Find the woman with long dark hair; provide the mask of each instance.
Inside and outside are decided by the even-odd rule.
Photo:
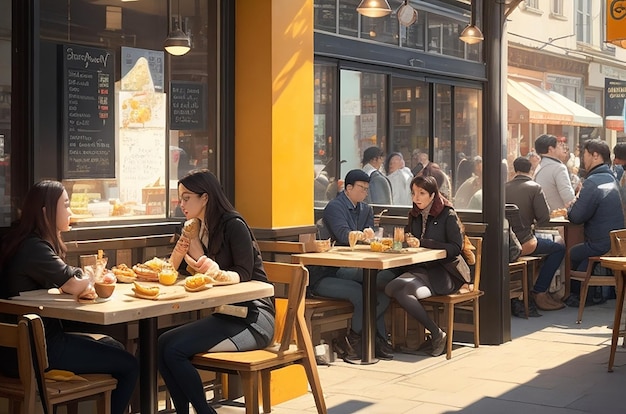
[[[82,270],[64,263],[66,248],[60,233],[69,230],[71,213],[68,195],[61,182],[45,180],[34,185],[25,198],[20,219],[4,238],[0,252],[0,298],[6,299],[30,290],[57,288],[78,298],[94,299],[96,294],[89,278],[83,278]],[[44,318],[48,357],[50,369],[68,370],[77,374],[92,373],[110,374],[119,381],[112,395],[111,413],[128,413],[128,404],[135,387],[139,371],[138,361],[133,355],[125,351],[123,345],[107,336],[97,341],[86,335],[66,333],[61,320]],[[17,376],[17,357],[3,358],[2,370],[6,375]],[[1,355],[7,354],[7,348],[0,350]]]
[[[200,352],[243,351],[266,348],[273,338],[275,310],[272,297],[234,304],[245,309],[247,316],[241,317],[217,313],[166,332],[159,337],[159,369],[173,400],[177,414],[189,413],[189,403],[200,414],[216,412],[208,405],[200,376],[189,360],[192,356]],[[190,239],[188,253],[185,257],[186,264],[199,273],[213,273],[234,283],[256,280],[268,282],[263,268],[261,256],[248,225],[226,197],[217,178],[209,170],[198,170],[190,173],[178,181],[178,190],[181,209],[187,219],[199,219],[201,223],[199,235]]]
[[[461,255],[463,237],[457,216],[450,202],[440,195],[435,177],[430,176],[416,176],[411,183],[413,206],[409,213],[406,231],[412,235],[406,238],[410,247],[419,246],[429,248],[446,250],[446,258],[437,261],[414,265],[403,269],[403,273],[388,283],[385,289],[387,295],[394,298],[410,314],[431,332],[433,348],[432,355],[437,356],[443,352],[446,342],[446,335],[428,315],[420,300],[435,295],[443,295],[455,292],[465,283],[470,281],[469,267]]]

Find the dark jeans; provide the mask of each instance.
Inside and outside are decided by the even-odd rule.
[[[117,387],[112,391],[111,413],[121,414],[127,412],[129,402],[136,385],[139,372],[139,364],[137,359],[124,349],[123,345],[109,337],[97,341],[88,336],[75,334],[59,333],[47,339],[47,349],[50,369],[57,369],[70,371],[76,374],[99,373],[112,375],[118,382]]]
[[[532,255],[547,255],[542,266],[532,291],[539,293],[547,291],[556,272],[559,268],[565,255],[565,246],[548,239],[537,238],[537,246]]]

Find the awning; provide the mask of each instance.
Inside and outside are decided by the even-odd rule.
[[[586,126],[603,127],[603,118],[562,95],[552,91],[547,91],[529,83],[507,79],[509,114],[509,123],[528,123],[558,125]]]

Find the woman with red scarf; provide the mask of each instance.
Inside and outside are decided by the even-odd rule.
[[[420,300],[435,295],[445,295],[458,291],[463,284],[470,282],[470,270],[462,255],[463,237],[458,218],[450,202],[439,193],[436,180],[432,177],[416,176],[411,183],[411,190],[413,205],[408,217],[408,224],[404,232],[412,234],[406,238],[410,247],[421,247],[446,250],[447,254],[445,259],[411,266],[403,269],[403,273],[388,284],[384,290],[387,295],[394,298],[407,312],[429,330],[432,336],[433,356],[439,356],[443,352],[446,342],[446,333],[442,331],[428,315]]]

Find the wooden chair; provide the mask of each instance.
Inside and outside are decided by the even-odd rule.
[[[509,268],[510,286],[509,284],[510,299],[522,297],[524,305],[524,309],[526,320],[529,316],[529,294],[528,271],[528,265],[526,261],[519,259],[521,260],[509,263]],[[520,275],[518,278],[512,276],[517,274]]]
[[[588,265],[586,272],[573,270],[570,273],[570,284],[572,280],[578,280],[581,284],[579,298],[579,308],[576,323],[581,323],[589,286],[616,286],[616,280],[614,275],[598,275],[593,273],[595,267],[601,263],[599,256],[589,257]],[[611,248],[608,256],[626,256],[626,229],[614,230],[610,232],[611,244]]]
[[[432,306],[435,310],[435,316],[438,320],[439,308],[443,307],[443,313],[446,320],[447,341],[446,348],[446,359],[451,359],[453,336],[455,327],[454,316],[455,307],[459,306],[472,311],[473,321],[471,324],[463,324],[457,323],[458,330],[473,331],[474,347],[479,347],[479,298],[485,293],[480,288],[480,280],[482,260],[482,237],[468,237],[476,249],[475,251],[476,261],[474,269],[474,278],[473,283],[468,291],[463,290],[450,295],[434,296],[420,300],[422,304]]]
[[[351,321],[353,314],[353,306],[351,302],[346,300],[318,297],[310,297],[305,299],[305,318],[308,330],[311,335],[313,344],[317,344],[321,343],[322,334],[342,330],[349,330]],[[287,262],[291,262],[290,255],[306,252],[305,244],[301,242],[283,241],[265,241],[257,241],[260,251],[264,254],[271,255],[266,259],[274,261],[283,261],[280,256],[285,256]]]
[[[301,265],[270,262],[263,262],[270,283],[285,285],[288,293],[287,298],[276,298],[276,324],[273,345],[265,349],[241,352],[200,353],[194,356],[191,361],[197,368],[219,372],[238,373],[241,377],[247,414],[259,414],[259,380],[262,395],[263,411],[267,413],[271,412],[270,389],[271,371],[283,367],[297,363],[303,365],[319,414],[326,414],[327,410],[318,374],[314,352],[304,317],[305,289],[308,282],[308,271]]]
[[[46,381],[44,373],[48,366],[46,343],[43,323],[40,317],[34,314],[28,314],[20,318],[17,325],[7,324],[0,324],[0,345],[10,347],[17,344],[19,372],[20,379],[0,378],[0,395],[8,397],[12,401],[14,413],[20,412],[17,407],[21,407],[22,413],[30,413],[35,412],[35,396],[37,388],[44,389],[39,394],[45,413],[55,413],[57,405],[68,405],[68,412],[77,412],[77,402],[96,399],[97,403],[97,414],[109,414],[111,410],[111,394],[117,385],[117,381],[109,374],[80,374],[86,380],[70,381]]]

